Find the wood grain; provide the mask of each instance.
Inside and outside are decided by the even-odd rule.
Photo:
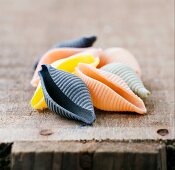
[[[106,6],[106,0],[94,1],[93,0],[85,1],[78,0],[72,1],[64,0],[37,1],[10,0],[6,1],[2,0],[0,3],[0,68],[0,142],[29,141],[43,141],[88,140],[94,139],[99,140],[104,140],[108,139],[115,140],[169,140],[175,139],[174,116],[174,50],[173,31],[174,27],[172,22],[174,7],[173,0],[166,1],[164,0],[146,0],[120,1],[110,0]],[[49,111],[39,113],[30,107],[29,102],[33,94],[34,90],[30,85],[30,81],[32,77],[32,71],[35,60],[57,42],[63,40],[91,34],[95,34],[99,37],[95,46],[106,48],[113,46],[119,46],[129,49],[137,58],[143,70],[143,80],[146,86],[153,94],[145,101],[148,113],[144,116],[128,113],[112,113],[96,110],[97,119],[93,127],[82,127],[76,122],[67,120]],[[167,129],[168,133],[163,136],[156,132],[160,129]],[[40,132],[43,130],[48,130],[53,132],[53,134],[44,136]]]
[[[47,169],[51,170],[57,168],[61,170],[83,170],[81,169],[90,170],[119,170],[123,169],[140,170],[166,170],[166,157],[162,157],[162,155],[165,155],[165,145],[156,143],[139,143],[109,142],[97,142],[93,141],[88,143],[74,142],[17,142],[13,145],[12,152],[12,170],[26,170],[25,168],[29,166],[25,166],[27,161],[27,165],[30,163],[30,169],[34,170],[43,169]],[[25,162],[22,161],[25,160]]]

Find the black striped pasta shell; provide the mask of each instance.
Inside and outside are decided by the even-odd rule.
[[[56,48],[70,47],[75,48],[82,48],[91,47],[96,40],[98,38],[95,36],[91,36],[87,37],[82,37],[77,39],[69,40],[56,44],[55,47]]]
[[[58,114],[69,119],[72,119],[80,121],[86,124],[92,124],[95,120],[96,118],[91,98],[90,93],[87,87],[83,81],[81,79],[74,75],[70,73],[60,70],[58,70],[49,65],[42,65],[42,70],[38,72],[41,80],[41,84],[45,99],[49,109]]]

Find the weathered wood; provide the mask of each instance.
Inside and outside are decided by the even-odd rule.
[[[11,148],[12,144],[10,143],[0,143],[0,170],[10,170],[11,166]]]
[[[85,2],[79,0],[71,1],[34,1],[11,0],[0,2],[0,62],[0,142],[12,142],[16,140],[30,140],[34,141],[41,140],[89,140],[93,139],[100,140],[110,139],[115,140],[143,140],[174,139],[175,135],[174,124],[174,94],[173,69],[174,65],[173,58],[174,53],[172,49],[174,48],[173,35],[173,22],[170,21],[173,14],[173,0],[168,1],[160,0],[153,1],[149,0],[119,1],[112,0],[108,2],[104,0],[95,2],[92,0]],[[146,86],[151,90],[152,94],[145,102],[148,112],[144,117],[137,114],[123,113],[113,113],[96,111],[97,119],[93,127],[86,127],[82,128],[77,122],[67,120],[47,111],[39,113],[31,108],[29,103],[34,91],[30,84],[32,76],[33,65],[38,56],[42,55],[46,51],[56,42],[71,38],[82,36],[89,34],[96,34],[99,38],[95,46],[100,47],[120,46],[129,49],[137,58],[142,68],[143,74],[143,80]],[[167,129],[168,133],[163,136],[156,132],[160,129]],[[46,136],[41,135],[42,130],[48,130],[54,133]],[[110,12],[106,13],[106,5]],[[76,5],[76,13],[74,6]]]
[[[166,170],[166,157],[162,157],[161,154],[165,155],[165,144],[152,143],[144,142],[145,143],[107,142],[92,142],[94,141],[86,143],[76,142],[15,142],[12,149],[12,160],[13,164],[12,169],[15,170],[19,169],[22,170],[27,170],[25,169],[30,163],[30,169],[34,170],[43,169],[47,169],[51,170],[57,168],[61,170],[80,170],[84,169],[93,170],[119,170],[123,169],[141,170]],[[57,159],[53,159],[55,155],[57,155]]]
[[[174,157],[175,151],[173,141],[175,137],[174,92],[174,24],[173,20],[174,1],[156,0],[124,0],[112,0],[108,1],[102,0],[97,1],[91,0],[86,1],[76,0],[72,1],[66,0],[42,0],[36,1],[32,0],[28,1],[18,0],[2,0],[0,3],[0,142],[35,141],[34,143],[15,143],[13,147],[13,159],[12,163],[13,169],[22,169],[29,170],[40,167],[46,168],[52,166],[52,170],[59,169],[68,169],[67,159],[71,166],[78,169],[85,169],[106,168],[105,162],[110,162],[109,169],[119,169],[131,167],[137,169],[145,167],[149,169],[154,168],[166,169],[165,165],[166,155],[162,144],[158,150],[159,144],[153,143],[162,139],[163,142],[169,141],[173,142],[167,146],[168,169],[174,169]],[[131,113],[112,113],[96,110],[97,120],[93,127],[82,127],[76,122],[67,120],[47,111],[40,113],[34,110],[30,107],[29,102],[33,94],[34,90],[30,85],[30,81],[32,77],[34,61],[57,42],[68,39],[93,34],[98,35],[98,40],[95,46],[105,48],[113,46],[118,46],[126,48],[132,52],[138,60],[142,68],[144,83],[153,94],[145,101],[148,113],[143,116]],[[51,145],[56,141],[66,141],[95,140],[99,141],[103,140],[128,141],[142,141],[152,140],[155,141],[149,144],[141,143],[130,144],[124,143],[101,143],[91,142],[84,144],[77,142],[65,142]],[[9,168],[10,152],[8,152],[8,157],[0,156],[0,164],[7,163]],[[37,141],[51,141],[47,143],[37,143]],[[45,161],[41,162],[43,159],[51,161]]]
[[[61,164],[62,160],[62,155],[61,154],[54,151],[53,156],[52,169],[55,170],[61,170],[61,168],[62,162]]]
[[[170,141],[170,143],[169,141],[166,147],[167,157],[167,169],[170,170],[174,170],[175,168],[175,142]]]

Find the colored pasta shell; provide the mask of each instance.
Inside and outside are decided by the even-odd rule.
[[[94,51],[90,50],[92,51],[87,51],[80,53],[74,55],[65,59],[58,60],[51,64],[53,67],[58,69],[67,71],[74,74],[75,72],[75,68],[78,64],[79,63],[84,63],[91,64],[96,67],[99,63],[98,53],[95,52],[97,51]]]
[[[69,119],[77,120],[83,122],[87,124],[92,124],[95,120],[96,119],[89,91],[87,87],[83,81],[81,79],[74,75],[64,71],[60,70],[58,70],[49,65],[42,65],[42,69],[39,73],[40,78],[41,80],[41,84],[45,99],[49,109],[58,114]]]
[[[122,63],[127,65],[133,69],[140,77],[141,75],[141,70],[139,65],[137,61],[133,55],[128,51],[126,49],[120,48],[109,48],[104,51],[103,55],[101,55],[100,59],[100,63],[98,67],[99,68],[107,64],[112,63]]]
[[[150,93],[144,86],[141,80],[131,68],[124,64],[118,63],[110,63],[112,64],[108,64],[102,67],[101,70],[103,70],[117,75],[123,79],[134,93],[138,95],[139,97],[144,98],[148,97],[150,94]]]
[[[79,48],[61,48],[59,49],[54,49],[50,50],[45,54],[43,55],[39,61],[39,63],[38,63],[32,79],[31,81],[31,85],[35,87],[37,87],[38,83],[39,83],[39,79],[38,72],[41,68],[41,65],[44,64],[50,64],[60,59],[66,58],[75,54],[83,51],[85,49]]]
[[[66,41],[56,44],[55,47],[56,48],[70,47],[75,48],[84,48],[91,47],[96,40],[98,38],[95,36],[91,36],[87,37],[83,37],[76,39]]]
[[[54,48],[84,48],[91,47],[96,40],[98,38],[95,36],[90,36],[88,37],[83,37],[76,39],[70,40],[56,44]],[[36,69],[39,63],[39,60],[37,60],[34,65],[34,70]],[[41,63],[44,64],[52,64],[50,63]]]
[[[99,109],[107,111],[127,111],[136,112],[142,114],[146,112],[146,110],[145,106],[143,102],[138,96],[133,93],[127,85],[121,78],[114,74],[106,72],[102,70],[97,69],[87,64],[79,64],[76,70],[77,75],[85,82],[90,91],[94,106]]]
[[[68,58],[59,60],[53,63],[52,66],[57,69],[66,71],[71,73],[75,73],[75,68],[78,64],[79,63],[87,63],[92,65],[96,67],[99,63],[99,59],[97,54],[96,56],[96,51],[92,51],[79,53]],[[47,104],[46,106],[44,98],[42,91],[41,85],[39,84],[37,88],[31,101],[31,106],[36,109],[38,109],[38,110],[47,108]],[[97,57],[94,57],[95,56]]]

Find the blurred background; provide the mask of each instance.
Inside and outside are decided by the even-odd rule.
[[[104,47],[119,46],[127,48],[137,56],[138,60],[142,58],[158,59],[161,56],[172,56],[174,22],[173,24],[173,0],[122,0],[90,0],[86,1],[78,0],[37,0],[0,0],[0,41],[1,59],[5,60],[9,57],[12,57],[11,65],[14,61],[14,57],[24,57],[25,61],[19,60],[17,64],[23,64],[30,65],[37,55],[41,55],[46,51],[54,44],[59,41],[76,37],[94,34],[98,36],[98,40],[96,46]],[[149,62],[149,60],[145,60],[144,62]]]

